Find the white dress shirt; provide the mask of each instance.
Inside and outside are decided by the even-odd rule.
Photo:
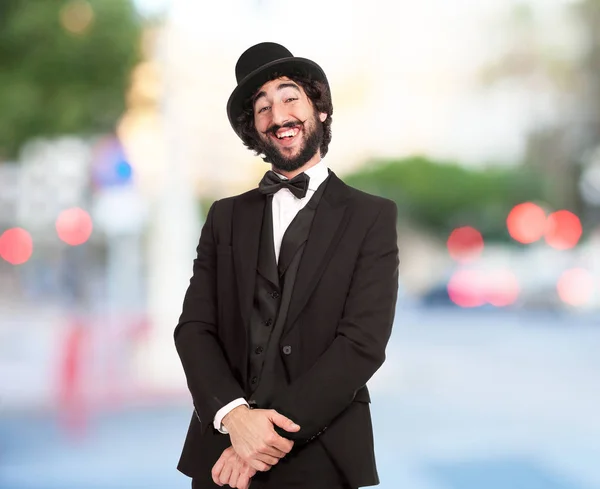
[[[289,189],[285,188],[281,189],[273,195],[272,206],[273,236],[276,260],[278,261],[283,237],[289,225],[300,210],[306,205],[320,185],[325,181],[328,175],[328,169],[322,160],[304,172],[309,177],[309,183],[308,190],[304,198],[297,199]],[[248,405],[247,401],[243,398],[239,398],[227,404],[216,413],[213,424],[216,429],[225,435],[229,432],[221,425],[223,418],[232,410],[241,405]],[[284,176],[275,172],[282,179],[288,179]]]

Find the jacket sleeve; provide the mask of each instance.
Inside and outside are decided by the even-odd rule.
[[[299,424],[301,429],[293,434],[276,427],[280,435],[293,440],[306,442],[318,435],[340,414],[350,405],[359,389],[364,386],[385,361],[385,350],[391,333],[395,312],[398,289],[398,268],[399,264],[396,226],[397,208],[394,202],[385,199],[378,215],[366,235],[360,249],[342,316],[338,324],[335,339],[314,365],[277,395],[271,407]]]
[[[184,298],[181,316],[174,332],[175,346],[181,361],[196,411],[204,431],[211,425],[217,411],[235,399],[245,397],[244,391],[235,378],[229,366],[219,340],[217,329],[216,262],[216,249],[213,226],[215,208],[218,202],[214,202],[210,208],[203,226],[193,266],[193,275]]]

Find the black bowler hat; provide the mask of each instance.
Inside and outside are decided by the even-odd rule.
[[[274,72],[284,75],[301,72],[325,83],[329,91],[329,85],[325,73],[319,65],[308,59],[293,56],[291,52],[280,44],[269,42],[265,42],[253,46],[246,50],[240,57],[235,67],[236,80],[238,84],[232,93],[227,104],[227,112],[229,120],[235,132],[239,135],[239,129],[236,122],[238,117],[242,112],[245,100],[256,92],[262,85],[268,81]]]

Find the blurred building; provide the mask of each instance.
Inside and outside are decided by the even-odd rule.
[[[160,35],[165,43],[152,61],[158,74],[146,69],[147,79],[158,76],[168,113],[162,111],[160,124],[170,133],[169,152],[177,151],[194,182],[198,195],[226,195],[252,188],[267,166],[247,151],[230,128],[224,106],[235,85],[234,66],[240,54],[252,44],[267,40],[281,42],[296,55],[314,59],[322,66],[330,79],[334,104],[334,138],[326,161],[340,175],[361,165],[370,157],[393,157],[421,153],[469,164],[518,163],[525,153],[528,135],[532,130],[554,122],[561,115],[555,91],[541,78],[535,86],[521,81],[485,84],[482,77],[489,64],[521,39],[517,29],[510,24],[511,5],[495,0],[474,6],[470,1],[456,1],[449,3],[429,1],[403,4],[398,15],[385,15],[387,2],[345,2],[343,10],[333,3],[308,0],[294,16],[294,25],[301,27],[302,36],[291,35],[283,5],[270,1],[236,1],[206,4],[172,0],[169,15]],[[543,32],[554,38],[553,44],[571,58],[579,54],[579,36],[563,13],[561,1],[536,4]],[[147,157],[139,160],[144,174],[159,179],[161,164],[149,162]],[[163,159],[170,162],[174,154],[165,155],[163,150]]]

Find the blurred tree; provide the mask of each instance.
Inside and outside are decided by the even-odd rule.
[[[0,159],[15,159],[23,143],[35,136],[54,136],[62,134],[85,134],[110,131],[125,108],[125,96],[131,69],[140,57],[141,22],[130,0],[0,0]]]
[[[506,218],[512,207],[525,201],[540,200],[544,191],[545,180],[543,176],[527,167],[491,168],[474,171],[450,162],[435,162],[421,157],[392,161],[372,161],[359,171],[343,177],[347,183],[368,192],[390,198],[398,204],[399,219],[411,222],[424,228],[443,239],[456,227],[467,225],[474,226],[482,232],[485,238],[498,241],[508,241],[509,237],[506,228]]]
[[[587,48],[582,57],[578,68],[585,78],[581,84],[581,96],[582,106],[588,109],[585,115],[589,122],[589,131],[590,143],[596,145],[600,144],[600,0],[585,0],[576,6],[579,17],[584,27],[584,32],[587,43]]]
[[[556,26],[543,25],[543,16],[537,16],[542,5],[535,6],[525,1],[514,7],[507,22],[503,27],[507,44],[501,55],[486,67],[483,73],[483,80],[490,85],[509,79],[516,80],[531,91],[532,97],[549,87],[553,90],[552,108],[560,110],[561,116],[557,121],[534,128],[529,135],[525,159],[526,164],[545,172],[550,177],[545,194],[557,200],[557,205],[567,208],[587,218],[589,224],[600,224],[600,212],[587,212],[579,190],[582,170],[590,153],[600,145],[600,0],[579,0],[565,5],[561,14],[561,30],[558,36]]]

